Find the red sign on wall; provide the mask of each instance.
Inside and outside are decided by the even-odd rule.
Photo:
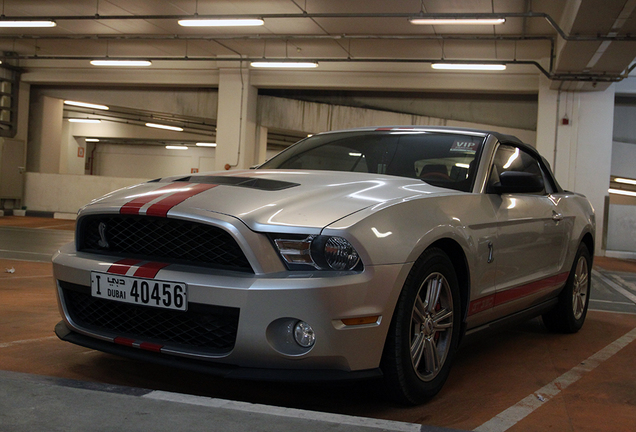
[[[191,168],[191,173],[198,173],[199,171],[199,169],[197,168]]]
[[[85,153],[85,149],[82,147],[78,147],[78,157],[83,158]]]

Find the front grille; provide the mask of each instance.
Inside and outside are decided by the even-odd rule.
[[[235,343],[239,317],[239,308],[195,304],[190,303],[187,311],[175,311],[134,305],[96,298],[90,296],[90,288],[61,281],[60,285],[63,289],[63,299],[70,318],[75,324],[84,329],[100,333],[106,331],[123,337],[166,345],[172,348],[182,348],[204,352],[214,355],[228,354],[233,348]]]
[[[84,217],[78,225],[79,250],[89,252],[154,261],[170,262],[209,266],[233,270],[253,271],[241,248],[229,233],[220,228],[195,222],[159,217],[123,215],[100,215]]]

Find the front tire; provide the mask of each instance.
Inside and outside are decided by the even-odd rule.
[[[578,249],[573,265],[565,286],[559,296],[559,300],[556,307],[542,316],[543,321],[547,328],[553,332],[566,333],[576,333],[582,327],[586,317],[589,303],[589,297],[591,285],[591,275],[592,261],[590,253],[585,245],[581,244]]]
[[[452,262],[442,250],[433,248],[426,251],[415,264],[406,281],[396,307],[389,331],[381,365],[385,378],[385,383],[390,397],[399,403],[411,405],[419,404],[433,397],[440,391],[448,376],[451,364],[457,348],[460,331],[461,307],[458,282]]]

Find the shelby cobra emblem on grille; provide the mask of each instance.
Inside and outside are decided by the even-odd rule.
[[[98,242],[99,247],[104,248],[108,248],[109,244],[106,238],[106,225],[104,222],[100,222],[99,226],[98,227],[98,231],[100,236],[100,240]]]

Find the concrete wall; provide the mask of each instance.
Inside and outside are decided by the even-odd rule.
[[[636,143],[629,143],[613,141],[612,148],[612,152],[611,173],[613,176],[630,178],[636,178]]]
[[[368,126],[405,125],[422,125],[468,127],[490,130],[496,130],[503,133],[515,135],[524,142],[534,144],[536,139],[536,133],[532,130],[504,127],[439,118],[371,109],[343,106],[266,96],[259,96],[258,105],[258,123],[262,126],[270,128],[299,131],[311,133]]]
[[[177,175],[190,175],[192,168],[197,169],[201,172],[214,171],[216,149],[204,147],[198,148],[191,147],[186,150],[169,150],[161,146],[126,145],[98,144],[93,154],[95,158],[93,175],[100,176],[130,178],[156,178]]]
[[[95,103],[141,110],[213,119],[217,118],[218,92],[216,88],[131,88],[111,87],[107,88],[73,87],[52,87],[46,86],[33,88],[34,97],[45,96],[65,100],[78,100],[84,102]]]
[[[26,173],[24,205],[30,210],[69,213],[76,213],[78,209],[92,200],[112,191],[149,180],[142,178],[121,178],[60,174],[36,173]]]

